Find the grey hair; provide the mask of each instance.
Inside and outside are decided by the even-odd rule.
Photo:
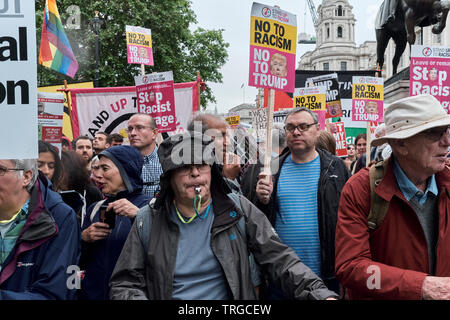
[[[302,112],[306,112],[310,114],[312,117],[315,123],[319,123],[318,115],[316,113],[309,109],[308,108],[300,107],[301,108],[296,108],[291,110],[287,115],[285,119],[285,124],[289,116]]]
[[[31,170],[32,172],[32,177],[29,184],[26,187],[27,191],[30,192],[34,185],[36,181],[38,176],[37,161],[36,159],[11,159],[11,162],[13,162],[16,169],[23,169],[19,171],[17,171],[17,175],[21,178],[23,177],[23,172]]]

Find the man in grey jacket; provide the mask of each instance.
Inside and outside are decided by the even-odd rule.
[[[158,153],[163,170],[161,178],[161,192],[153,206],[146,206],[140,210],[117,263],[110,281],[110,298],[120,300],[145,299],[166,300],[171,299],[194,300],[237,299],[256,299],[254,286],[252,282],[249,256],[250,252],[269,279],[278,285],[292,299],[337,299],[336,293],[328,290],[319,277],[300,261],[294,251],[282,243],[264,214],[245,198],[240,195],[234,200],[214,161],[214,147],[209,136],[193,132],[171,136],[161,144]]]

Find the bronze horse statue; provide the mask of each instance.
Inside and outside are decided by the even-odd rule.
[[[450,0],[384,0],[378,12],[376,20],[377,58],[378,69],[381,70],[384,64],[384,54],[390,39],[392,38],[396,46],[395,53],[393,60],[393,74],[397,74],[397,68],[401,57],[406,47],[406,44],[412,45],[416,42],[415,26],[424,27],[433,25],[432,32],[439,35],[446,27],[446,22],[450,6]]]

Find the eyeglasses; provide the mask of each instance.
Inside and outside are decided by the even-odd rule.
[[[192,170],[195,168],[197,169],[199,173],[205,173],[209,171],[210,170],[210,166],[207,164],[195,164],[193,165],[186,165],[182,167],[177,169],[178,173],[181,175],[187,175],[191,174]]]
[[[317,122],[314,123],[310,124],[307,124],[303,123],[298,125],[291,124],[287,124],[285,127],[285,129],[291,133],[294,133],[297,128],[300,132],[304,132],[309,130],[311,126],[317,125]]]
[[[450,126],[446,126],[448,127],[443,127],[433,128],[426,130],[420,133],[425,135],[427,139],[428,139],[432,141],[438,141],[440,140],[446,135],[447,138],[450,138]]]
[[[146,128],[148,128],[153,130],[156,129],[151,127],[151,126],[136,125],[136,126],[132,127],[134,126],[129,126],[126,130],[127,133],[131,133],[134,129],[139,132],[145,129]]]
[[[0,166],[0,176],[1,176],[5,175],[7,171],[21,171],[25,169],[17,168],[8,168]]]

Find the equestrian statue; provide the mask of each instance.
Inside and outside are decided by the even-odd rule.
[[[424,27],[433,25],[432,32],[439,35],[446,27],[446,22],[450,6],[450,0],[384,0],[379,9],[375,23],[377,44],[377,59],[378,69],[381,70],[384,64],[384,54],[390,39],[392,38],[396,46],[394,57],[392,61],[393,65],[393,74],[397,73],[398,64],[407,44],[412,45],[416,42],[415,26]]]

